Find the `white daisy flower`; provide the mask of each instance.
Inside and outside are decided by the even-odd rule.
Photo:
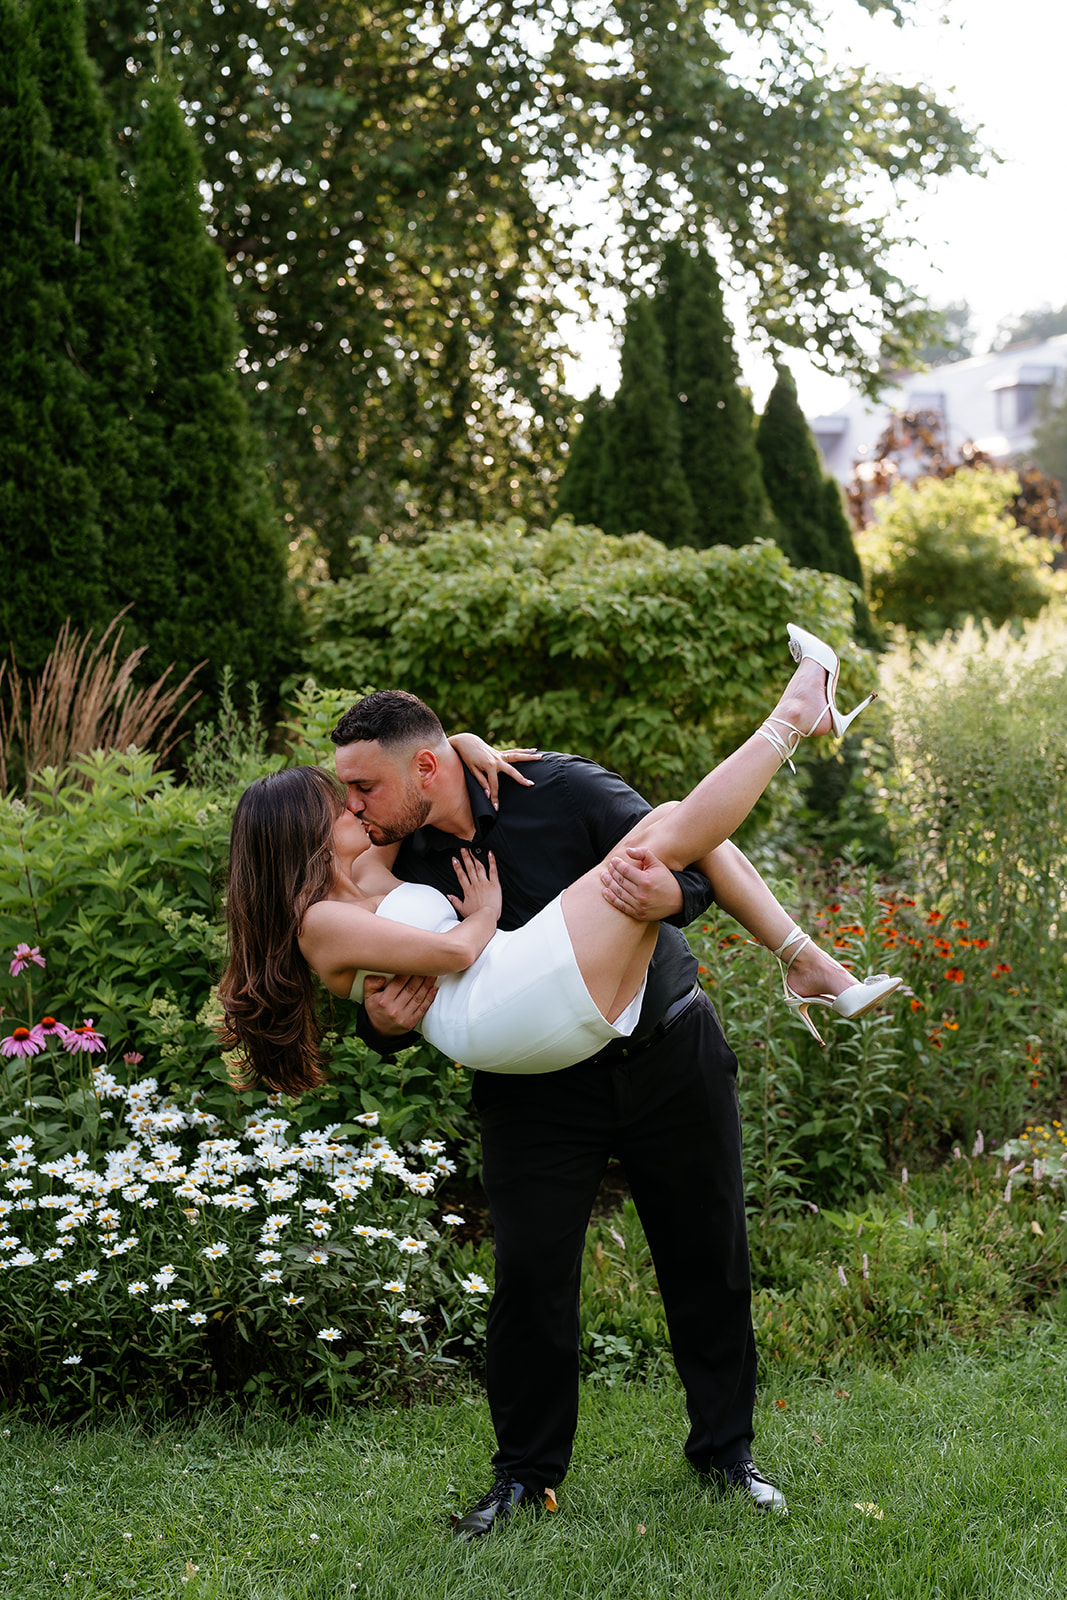
[[[212,1260],[220,1259],[229,1254],[229,1245],[223,1242],[217,1242],[201,1250],[201,1255],[206,1258]]]
[[[306,1260],[312,1264],[328,1264],[330,1258],[328,1252],[320,1250],[316,1250],[308,1253]]]
[[[460,1226],[465,1225],[465,1219],[459,1215],[454,1213],[450,1213],[442,1216],[442,1223],[449,1226]]]
[[[67,1279],[61,1279],[54,1282],[54,1288],[61,1293],[68,1293],[73,1287],[72,1281]]]
[[[480,1294],[489,1292],[489,1285],[479,1274],[471,1273],[466,1277],[459,1280],[461,1287],[469,1294]]]
[[[303,1303],[304,1297],[290,1293],[282,1298],[283,1304],[290,1306],[297,1306]]]
[[[411,1236],[409,1236],[397,1241],[397,1247],[406,1253],[413,1254],[421,1253],[426,1250],[427,1246],[425,1241],[421,1241]]]
[[[128,1285],[128,1295],[135,1296],[147,1293],[149,1285],[146,1281],[137,1280]]]
[[[400,1322],[408,1324],[417,1324],[423,1322],[425,1319],[424,1315],[415,1310],[408,1308],[401,1312],[399,1318]]]
[[[283,1280],[283,1273],[278,1269],[272,1269],[260,1275],[260,1282],[273,1285],[280,1284]]]
[[[69,1366],[73,1366],[82,1364],[82,1356],[79,1354],[71,1354],[64,1358],[62,1364]]]
[[[201,1326],[208,1320],[206,1314],[198,1311],[190,1314],[187,1319],[189,1323],[195,1326]]]
[[[317,1336],[320,1340],[327,1342],[332,1342],[342,1338],[342,1333],[340,1329],[329,1327],[320,1330]]]
[[[281,1253],[275,1250],[265,1249],[257,1253],[255,1257],[256,1262],[264,1265],[281,1260]]]
[[[384,1283],[383,1286],[384,1291],[391,1293],[405,1293],[405,1284],[398,1280],[392,1280]]]
[[[77,1284],[82,1285],[90,1283],[96,1280],[99,1276],[97,1269],[89,1268],[77,1274],[75,1280]]]

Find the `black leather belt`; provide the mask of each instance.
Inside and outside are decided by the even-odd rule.
[[[630,1054],[643,1048],[663,1037],[674,1023],[678,1021],[702,992],[698,982],[689,992],[671,1004],[658,1022],[648,1032],[637,1037],[631,1036],[612,1041],[598,1052],[584,1061],[580,1066],[609,1065],[627,1058]]]

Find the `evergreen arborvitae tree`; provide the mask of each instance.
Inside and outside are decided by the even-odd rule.
[[[777,532],[760,471],[751,406],[740,385],[730,326],[724,313],[721,284],[714,262],[703,249],[695,257],[676,243],[666,253],[663,285],[656,303],[668,350],[667,362],[671,391],[678,405],[682,469],[694,504],[695,518],[689,542],[701,547],[717,543],[740,547],[761,536],[775,537]]]
[[[856,635],[865,645],[875,645],[876,636],[862,592],[863,576],[840,486],[832,475],[825,472],[814,440],[800,406],[792,377],[787,368],[779,366],[777,379],[756,433],[766,486],[782,532],[779,542],[793,563],[837,574],[858,586],[862,595],[855,601]]]
[[[766,488],[783,533],[782,546],[795,564],[826,571],[838,569],[830,565],[831,550],[826,527],[827,500],[822,462],[798,400],[793,378],[787,368],[779,365],[775,384],[757,428],[756,441]]]
[[[620,385],[611,408],[605,415],[598,500],[601,526],[606,533],[621,534],[643,531],[671,546],[691,543],[694,521],[694,506],[681,465],[678,419],[667,380],[663,342],[652,300],[640,295],[628,307]]]
[[[863,571],[854,541],[851,523],[847,513],[841,486],[832,474],[826,473],[823,482],[823,520],[829,555],[829,563],[823,570],[836,573],[863,588]]]
[[[147,449],[158,466],[161,516],[151,555],[135,564],[128,586],[118,564],[111,570],[111,583],[137,606],[155,605],[148,665],[157,672],[174,660],[182,672],[206,656],[215,672],[229,664],[239,683],[254,679],[271,694],[292,660],[297,620],[286,571],[286,540],[268,491],[260,442],[251,424],[234,365],[238,331],[227,293],[222,256],[205,232],[200,206],[198,153],[172,92],[157,84],[136,150],[133,236],[137,260],[150,294],[152,386],[146,410]]]
[[[79,0],[0,0],[0,202],[6,246],[0,261],[0,444],[4,461],[0,500],[4,580],[0,588],[0,644],[13,643],[20,666],[32,671],[41,665],[67,615],[80,629],[109,619],[115,609],[107,593],[105,553],[118,528],[127,526],[136,496],[136,430],[130,416],[137,410],[143,367],[136,316],[126,302],[132,276],[121,224],[119,190],[108,157],[106,118],[85,52],[84,18]]]
[[[560,484],[557,499],[557,514],[572,516],[577,523],[601,526],[600,483],[601,479],[607,405],[598,386],[583,404],[583,420],[571,446],[566,469]]]

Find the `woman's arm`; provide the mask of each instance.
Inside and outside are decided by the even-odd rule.
[[[490,857],[489,873],[464,849],[456,870],[464,895],[449,898],[462,919],[456,927],[438,934],[404,925],[344,901],[320,900],[306,911],[298,944],[307,962],[332,992],[348,997],[357,971],[434,976],[466,970],[492,939],[500,912],[500,893],[495,864]]]
[[[498,807],[499,777],[504,773],[523,786],[533,786],[533,781],[519,772],[512,763],[517,762],[540,761],[540,753],[534,748],[518,748],[500,752],[473,733],[465,732],[449,736],[448,740],[481,786],[494,807]]]

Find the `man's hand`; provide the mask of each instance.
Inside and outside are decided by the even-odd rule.
[[[367,976],[364,982],[364,1004],[369,1022],[376,1032],[386,1037],[398,1037],[412,1031],[422,1019],[437,993],[436,978],[427,976],[413,976],[397,975],[390,978],[373,974]]]
[[[675,915],[682,909],[682,890],[674,874],[647,847],[628,847],[611,858],[609,866],[601,872],[604,899],[618,910],[640,922],[656,922]]]

